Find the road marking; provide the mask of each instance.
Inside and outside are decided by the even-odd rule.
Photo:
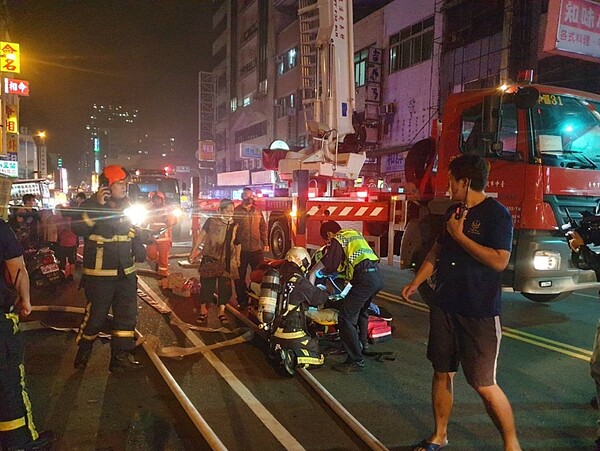
[[[585,361],[589,362],[592,354],[592,351],[532,334],[522,331],[503,326],[503,335],[517,340],[543,348]],[[414,301],[410,303],[398,296],[388,292],[380,291],[377,296],[389,301],[400,304],[425,312],[429,312],[429,307],[422,302]]]
[[[598,299],[598,295],[592,295],[581,293],[575,292],[571,294],[577,296],[587,297],[595,299]]]
[[[208,351],[203,354],[206,359],[238,395],[284,447],[289,450],[305,450],[302,446],[289,432],[260,402],[236,376],[231,371],[212,351]],[[194,346],[204,346],[204,342],[191,330],[178,324],[177,326]],[[142,280],[138,278],[138,284],[148,293],[155,297],[155,301],[163,302],[161,297],[149,286]],[[171,316],[184,324],[173,311]]]

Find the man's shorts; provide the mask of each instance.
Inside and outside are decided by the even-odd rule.
[[[466,317],[445,311],[436,306],[432,306],[430,312],[430,326],[427,356],[432,363],[435,372],[456,372],[461,364],[468,383],[475,388],[496,385],[496,378],[497,360],[500,347],[501,335],[501,324],[498,316],[482,318]]]

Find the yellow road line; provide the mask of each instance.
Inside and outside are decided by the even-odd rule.
[[[502,327],[503,335],[520,341],[553,351],[575,358],[589,362],[592,354],[592,351],[532,334],[530,333],[507,327]],[[377,296],[389,301],[400,304],[425,312],[429,312],[429,307],[423,303],[415,301],[412,303],[407,302],[399,296],[386,292],[380,291]]]

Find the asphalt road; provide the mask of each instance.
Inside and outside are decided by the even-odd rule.
[[[182,411],[148,360],[143,357],[148,369],[133,375],[119,376],[108,373],[109,345],[105,342],[97,342],[88,368],[84,372],[73,370],[72,363],[76,350],[73,332],[36,328],[36,322],[25,324],[27,343],[26,368],[36,422],[41,429],[53,429],[58,437],[55,450],[153,450],[206,449],[206,444]],[[499,363],[499,383],[512,403],[523,448],[529,450],[557,450],[590,449],[595,437],[596,412],[588,405],[594,391],[587,361],[600,311],[600,305],[595,292],[581,292],[555,303],[536,304],[512,292],[503,295],[505,333]],[[264,406],[306,449],[361,449],[361,445],[300,381],[279,376],[268,363],[260,339],[223,348],[213,352],[252,394],[256,401],[249,402],[231,389],[231,384],[200,354],[178,360],[162,359],[192,402],[229,449],[285,449],[284,445],[273,436],[271,423],[259,420],[258,405]],[[411,273],[384,265],[386,298],[378,301],[394,314],[394,340],[374,346],[379,350],[395,351],[397,360],[381,362],[369,359],[365,372],[343,375],[330,369],[342,356],[328,356],[324,367],[313,372],[316,378],[365,426],[390,449],[404,450],[429,434],[433,423],[429,399],[431,368],[425,356],[428,322],[426,309],[420,304],[406,305],[395,300],[401,288],[411,277]],[[456,385],[455,402],[449,432],[451,450],[502,449],[500,438],[476,394],[459,374]],[[161,346],[191,346],[190,341],[160,314],[139,299],[139,331],[159,337]],[[160,293],[178,317],[192,324],[196,314],[192,300],[160,292],[153,277],[141,277]],[[40,295],[33,298],[36,304],[84,305],[83,293],[74,285],[63,287],[57,295]],[[31,319],[66,328],[76,326],[79,316],[53,313],[35,313]],[[206,344],[232,338],[225,334],[201,332],[197,334]],[[219,327],[215,312],[209,314],[209,326]],[[176,261],[171,260],[172,270],[177,270]],[[233,329],[238,326],[230,316]]]

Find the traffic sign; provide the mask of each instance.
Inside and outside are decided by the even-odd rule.
[[[188,166],[176,166],[175,171],[175,172],[184,173],[189,173],[190,171],[190,167]]]

